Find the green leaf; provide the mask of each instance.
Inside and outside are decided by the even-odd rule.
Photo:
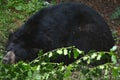
[[[74,58],[77,59],[77,58],[80,54],[84,54],[82,53],[84,52],[76,48],[74,49],[73,50],[74,54]]]
[[[76,49],[79,54],[83,54],[83,51],[82,51],[78,49]]]
[[[56,51],[58,54],[62,54],[64,52],[60,49]]]
[[[70,76],[71,75],[71,71],[67,71],[64,75],[65,78]]]
[[[87,64],[91,64],[89,63],[91,62],[89,58],[87,61]]]
[[[22,6],[16,6],[15,9],[18,10],[22,10]]]
[[[110,50],[110,51],[114,51],[117,50],[117,46],[113,46]]]
[[[120,7],[116,8],[115,12],[112,13],[111,19],[118,19],[120,16],[120,8],[118,8]]]
[[[52,55],[52,52],[50,52],[48,57],[50,57],[48,58],[52,57],[53,53]]]
[[[68,53],[67,49],[65,49],[63,50],[64,54],[65,55],[69,54]]]
[[[32,74],[31,70],[29,70],[28,75],[30,78],[32,75]]]
[[[80,59],[76,61],[77,64],[81,63],[81,60]]]
[[[114,64],[117,63],[117,56],[116,55],[112,55],[111,60],[112,58],[112,61]]]
[[[93,58],[97,57],[97,53],[93,53],[91,56],[92,59],[95,59]]]
[[[90,58],[88,57],[90,56],[84,56],[83,59],[84,61]]]
[[[97,60],[100,60],[102,56],[102,55],[99,54],[97,57]]]
[[[78,53],[77,49],[75,49],[73,50],[74,54],[74,60],[75,58],[76,60],[79,55],[79,51]]]
[[[40,65],[38,65],[36,69],[38,72],[40,69]]]
[[[66,73],[65,71],[64,77],[69,77],[70,76],[72,72],[71,73],[72,67],[70,64],[67,68]]]
[[[104,69],[106,67],[102,65],[99,66],[100,69]]]
[[[117,67],[115,67],[112,69],[112,73],[114,77],[117,77],[119,75],[119,71]]]

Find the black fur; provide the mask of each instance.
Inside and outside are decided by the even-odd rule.
[[[89,7],[83,4],[77,3],[64,3],[55,6],[51,6],[43,9],[37,12],[32,16],[16,31],[9,37],[8,42],[6,47],[6,51],[14,51],[14,52],[16,56],[16,61],[20,61],[21,60],[25,61],[28,60],[32,60],[36,58],[37,56],[38,51],[41,49],[45,52],[58,48],[71,46],[75,46],[81,50],[84,50],[86,54],[89,50],[104,51],[109,51],[110,48],[114,45],[114,41],[110,30],[108,25],[107,25],[105,21],[96,11]],[[65,62],[65,64],[69,64],[69,63],[73,62],[73,59],[71,60],[63,56],[55,60],[57,62]]]

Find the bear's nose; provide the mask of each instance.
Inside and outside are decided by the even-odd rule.
[[[5,64],[9,64],[10,60],[9,59],[4,57],[2,62]]]
[[[6,54],[3,58],[3,63],[6,64],[11,64],[15,63],[15,55],[13,51],[10,51],[6,53]]]

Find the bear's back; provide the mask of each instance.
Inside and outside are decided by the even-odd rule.
[[[44,8],[41,10],[37,12],[32,16],[31,16],[25,24],[26,29],[26,33],[27,33],[30,35],[32,35],[32,42],[35,42],[34,47],[36,47],[36,46],[40,48],[45,49],[45,51],[51,50],[56,48],[70,46],[75,46],[82,50],[86,51],[87,52],[90,50],[94,49],[100,51],[104,51],[108,50],[114,45],[114,41],[112,37],[111,31],[110,31],[109,27],[104,20],[96,11],[89,7],[83,4],[77,3],[65,3],[54,6],[51,6]]]

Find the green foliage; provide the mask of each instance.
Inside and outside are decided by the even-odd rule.
[[[113,13],[111,17],[111,19],[116,19],[120,18],[120,7],[116,8],[116,9]]]
[[[6,3],[6,8],[13,9],[11,10],[16,10],[17,12],[20,11],[24,12],[28,14],[31,14],[37,10],[38,10],[44,7],[45,6],[47,5],[44,4],[44,0],[7,0]]]
[[[92,60],[93,59],[97,61],[99,63],[100,59],[101,61],[102,56],[106,54],[108,52],[93,52],[93,51],[86,55],[81,51],[74,47],[68,47],[66,48],[60,48],[46,53],[42,53],[42,51],[40,51],[39,57],[34,60],[33,61],[28,63],[20,62],[16,64],[11,65],[7,65],[0,63],[0,69],[1,73],[0,74],[0,79],[3,80],[22,80],[22,79],[27,80],[74,80],[75,77],[73,76],[80,76],[82,77],[77,77],[78,79],[87,80],[93,80],[103,79],[110,80],[112,78],[113,80],[119,78],[120,78],[119,74],[120,68],[120,67],[114,66],[114,63],[109,63],[101,65],[95,66],[91,66]],[[74,56],[79,57],[75,55],[82,54],[84,54],[85,55],[78,60],[72,64],[68,65],[69,66],[64,65],[61,63],[57,63],[49,62],[49,58],[54,57],[56,57],[56,55],[70,55],[69,51],[70,52],[71,52],[74,51]],[[109,55],[113,56],[113,55],[115,56],[113,49],[112,49]],[[117,58],[115,57],[112,59],[116,60]],[[77,74],[74,73],[77,72]],[[102,78],[99,78],[100,77]]]
[[[18,3],[20,4],[14,6],[15,9],[19,11],[26,11],[26,13],[32,13],[36,11],[37,10],[38,10],[44,6],[43,3],[38,0],[30,0],[32,1],[28,1],[28,2],[23,4],[21,3],[22,4]],[[22,0],[22,1],[23,1],[24,0]]]

